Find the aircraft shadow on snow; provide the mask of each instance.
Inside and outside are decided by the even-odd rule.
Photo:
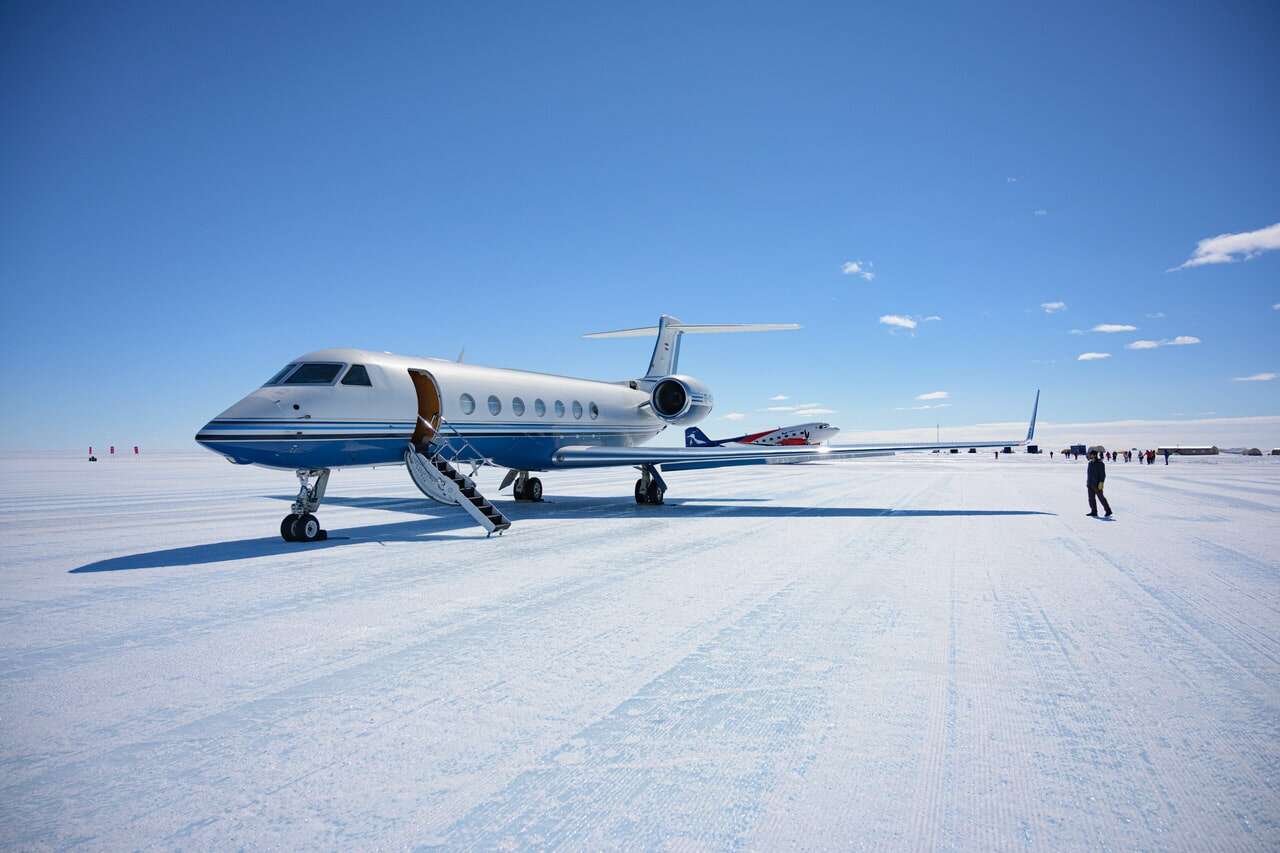
[[[89,573],[198,565],[297,553],[371,542],[459,540],[477,539],[480,534],[450,535],[449,531],[475,529],[473,520],[460,510],[429,503],[421,498],[374,498],[325,496],[324,505],[392,511],[422,516],[414,520],[330,530],[328,539],[311,543],[289,543],[272,536],[166,549],[106,559],[72,569],[68,573]],[[514,523],[523,520],[558,520],[622,518],[630,514],[638,520],[651,515],[665,519],[734,518],[770,519],[788,517],[831,518],[903,518],[1033,516],[1056,514],[1031,510],[935,509],[904,509],[861,507],[805,507],[749,504],[764,498],[704,498],[668,499],[662,507],[638,507],[631,496],[610,497],[556,495],[536,504],[501,501],[500,508]],[[284,502],[294,501],[293,495],[271,495]]]

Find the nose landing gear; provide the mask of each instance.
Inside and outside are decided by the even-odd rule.
[[[308,542],[321,541],[327,538],[327,532],[320,527],[318,520],[313,513],[318,509],[324,494],[330,473],[330,469],[299,469],[296,473],[300,483],[299,493],[293,504],[291,513],[282,520],[280,527],[281,536],[285,541],[296,542]],[[314,485],[310,482],[312,478],[316,478]]]

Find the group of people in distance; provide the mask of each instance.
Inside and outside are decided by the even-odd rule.
[[[1135,450],[1110,452],[1103,451],[1103,458],[1107,461],[1122,461],[1128,463],[1136,456],[1140,464],[1154,464],[1157,457],[1157,451],[1149,449],[1140,451]],[[1063,450],[1061,454],[1063,459],[1070,461],[1074,459],[1079,459],[1080,453],[1070,450]],[[1161,453],[1167,466],[1169,463],[1170,451],[1166,449]],[[1095,451],[1088,451],[1087,458],[1092,458]],[[1051,460],[1055,454],[1050,450]]]

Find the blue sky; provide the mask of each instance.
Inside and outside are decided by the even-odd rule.
[[[802,332],[689,339],[682,367],[713,385],[719,406],[705,427],[715,434],[788,421],[767,406],[814,402],[848,430],[1024,419],[1034,388],[1044,388],[1043,418],[1064,421],[1280,414],[1280,380],[1232,381],[1280,371],[1280,255],[1265,229],[1280,221],[1279,8],[1273,3],[1053,7],[760,4],[400,4],[6,4],[1,5],[0,286],[4,347],[14,367],[0,391],[0,443],[7,447],[76,447],[94,442],[189,448],[195,429],[298,353],[333,344],[450,357],[465,345],[468,361],[614,379],[642,372],[650,346],[641,340],[582,341],[583,332],[649,324],[665,311],[691,322],[802,322]],[[1203,239],[1246,234],[1201,252],[1209,262],[1178,270]],[[1200,343],[1127,349],[1135,340],[1170,342],[1186,335]],[[1134,332],[1088,332],[1099,324],[1135,325]],[[911,319],[914,330],[879,322],[891,315]]]

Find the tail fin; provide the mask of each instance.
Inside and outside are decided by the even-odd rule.
[[[678,319],[668,315],[662,315],[657,327],[646,327],[585,334],[584,338],[592,339],[634,337],[642,337],[657,334],[657,339],[645,379],[654,379],[676,373],[678,369],[680,342],[683,334],[726,333],[789,330],[799,329],[800,325],[792,323],[770,324],[710,324],[700,325],[684,324]]]
[[[696,427],[690,427],[685,430],[685,447],[708,447],[717,446],[717,443],[709,439],[701,430]]]

